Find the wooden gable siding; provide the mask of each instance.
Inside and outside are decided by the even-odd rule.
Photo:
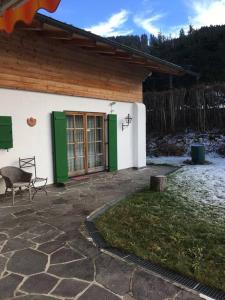
[[[61,41],[42,37],[40,33],[16,30],[12,35],[8,36],[0,33],[0,87],[66,95],[129,102],[143,102],[142,89],[142,81],[149,72],[148,70],[140,66],[116,61],[111,58],[102,56],[92,53],[88,53],[84,50],[79,48],[75,45],[71,45],[69,41]]]

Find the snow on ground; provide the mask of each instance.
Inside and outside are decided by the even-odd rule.
[[[147,159],[148,163],[161,164],[169,164],[175,166],[182,166],[182,168],[177,171],[172,175],[170,180],[169,189],[179,193],[188,198],[195,201],[205,205],[205,204],[216,207],[221,208],[224,213],[225,206],[225,159],[215,155],[211,154],[206,157],[206,160],[212,164],[202,165],[183,165],[183,161],[184,161],[189,157],[152,157]]]

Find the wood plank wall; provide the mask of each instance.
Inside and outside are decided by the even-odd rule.
[[[0,33],[0,88],[8,88],[50,93],[85,97],[127,102],[143,102],[142,89],[142,82],[149,71],[140,66],[133,65],[115,60],[115,59],[98,55],[79,48],[67,41],[48,39],[35,32],[16,30],[11,36]]]

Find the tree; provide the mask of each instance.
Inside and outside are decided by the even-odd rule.
[[[188,33],[183,38],[183,31],[181,30],[179,38],[167,38],[160,32],[158,36],[150,35],[148,39],[145,35],[141,36],[133,35],[113,38],[118,42],[151,54],[155,56],[181,66],[189,70],[199,73],[201,76],[199,82],[202,83],[212,83],[225,81],[225,25],[205,27],[199,29],[195,29],[190,25]],[[194,77],[191,79],[189,78],[177,77],[174,84],[176,87],[185,86],[189,86],[192,79],[196,81]],[[165,85],[162,80],[157,78],[155,86],[155,90],[168,86],[168,78],[165,78]],[[153,85],[152,81],[146,89],[148,89]]]
[[[163,36],[162,32],[159,32],[158,35],[158,43],[160,44],[164,43],[166,39],[164,35]]]
[[[189,25],[188,35],[189,35],[193,34],[194,30],[193,26],[191,25]]]
[[[158,43],[157,37],[155,37],[155,36],[151,34],[149,40],[149,46],[151,47],[155,47]]]
[[[185,33],[183,28],[181,28],[179,36],[181,38],[185,37]]]
[[[141,37],[141,47],[142,51],[146,51],[147,50],[149,45],[148,44],[148,36],[146,34],[142,34]]]

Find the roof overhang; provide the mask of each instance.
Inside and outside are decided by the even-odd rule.
[[[109,39],[96,35],[92,33],[56,20],[41,14],[37,13],[32,23],[28,26],[24,24],[18,24],[17,29],[27,31],[34,31],[42,37],[51,40],[62,40],[64,45],[66,44],[75,48],[78,47],[85,50],[86,52],[100,55],[105,57],[109,57],[121,62],[138,66],[146,70],[145,74],[150,74],[151,72],[168,74],[172,75],[181,76],[188,74],[193,76],[197,76],[196,73],[188,71],[177,65],[143,52],[118,43]],[[55,1],[55,7],[58,0],[41,0],[44,1],[51,2]]]
[[[169,74],[178,76],[182,76],[188,74],[193,76],[197,76],[198,74],[188,71],[181,67],[177,65],[143,52],[118,43],[109,39],[96,35],[92,33],[45,16],[41,14],[37,14],[35,18],[36,24],[33,28],[31,27],[26,29],[33,30],[39,30],[41,34],[51,39],[63,40],[63,41],[86,50],[86,51],[113,58],[118,61],[124,62],[142,67],[148,70],[149,73],[153,72]]]
[[[32,21],[35,14],[38,10],[42,8],[45,9],[50,12],[54,12],[57,8],[61,0],[0,0],[0,30],[3,30],[7,32],[7,33],[11,33],[13,31],[14,27],[17,22],[22,21],[26,23],[26,24],[30,24]]]

